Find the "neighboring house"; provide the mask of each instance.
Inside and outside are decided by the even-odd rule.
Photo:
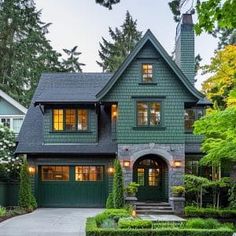
[[[176,31],[176,64],[167,53],[149,29],[144,36],[114,74],[106,73],[50,73],[42,75],[20,133],[16,154],[27,154],[28,161],[35,171],[34,189],[39,206],[50,207],[103,207],[112,186],[112,167],[115,157],[122,162],[125,184],[136,180],[140,185],[138,195],[139,201],[169,201],[171,186],[183,184],[183,177],[185,170],[198,174],[198,162],[202,155],[200,148],[201,137],[197,137],[192,134],[192,125],[194,121],[203,115],[205,108],[211,104],[194,86],[194,37],[192,15],[185,14]]]
[[[11,97],[1,90],[0,91],[0,124],[1,124],[9,128],[17,135],[19,134],[23,121],[27,111],[27,109]]]

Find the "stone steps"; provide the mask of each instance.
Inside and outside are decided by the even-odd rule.
[[[138,214],[143,214],[141,215],[150,214],[159,214],[163,215],[168,214],[173,214],[174,212],[170,204],[165,202],[137,202],[136,204],[135,202],[136,212]]]

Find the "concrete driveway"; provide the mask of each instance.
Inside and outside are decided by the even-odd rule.
[[[93,216],[102,211],[102,209],[74,208],[40,208],[29,214],[15,217],[0,223],[0,236],[63,236],[85,236],[85,226],[86,218]]]

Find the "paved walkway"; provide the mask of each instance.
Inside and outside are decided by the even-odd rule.
[[[15,217],[7,220],[0,223],[0,236],[76,236],[85,236],[85,222],[87,217],[93,216],[102,211],[101,209],[65,208],[40,208],[32,213],[25,215]]]
[[[138,215],[141,219],[146,220],[150,220],[156,222],[183,222],[186,220],[178,216],[174,215],[140,215],[142,214]]]

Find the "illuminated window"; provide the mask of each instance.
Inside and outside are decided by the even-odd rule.
[[[69,179],[69,166],[42,166],[41,169],[41,177],[42,181],[68,181]]]
[[[103,180],[103,167],[101,166],[76,166],[75,169],[75,180],[78,181],[99,181]]]
[[[78,130],[87,130],[88,128],[88,111],[85,109],[79,109],[78,112]]]
[[[144,186],[144,168],[138,168],[137,171],[137,182],[140,186]]]
[[[62,131],[64,129],[63,124],[63,109],[54,109],[53,112],[53,129],[56,131]]]
[[[161,170],[154,168],[156,169],[152,168],[149,168],[148,171],[148,178],[149,186],[158,186],[159,178],[158,179],[160,171]]]
[[[142,76],[143,82],[152,82],[153,78],[153,68],[152,64],[142,64]]]
[[[66,117],[65,118],[65,129],[68,131],[72,131],[76,130],[76,110],[74,109],[66,109],[65,112]]]
[[[158,126],[160,123],[161,118],[160,115],[160,102],[138,102],[137,105],[137,125],[140,126]]]

